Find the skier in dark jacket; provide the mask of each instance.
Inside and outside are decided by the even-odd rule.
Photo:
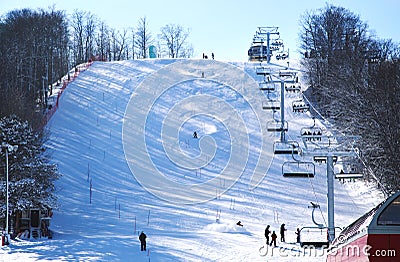
[[[269,245],[269,234],[271,233],[270,229],[270,225],[267,225],[266,230],[265,228],[265,232],[266,244]]]
[[[271,241],[270,245],[271,247],[273,243],[275,248],[276,246],[276,242],[277,236],[274,230],[271,236]]]
[[[147,238],[146,234],[144,234],[143,230],[139,236],[139,238],[141,245],[141,251],[146,251],[146,238]]]
[[[281,242],[285,242],[285,230],[286,232],[285,224],[282,224],[280,228],[280,230]]]

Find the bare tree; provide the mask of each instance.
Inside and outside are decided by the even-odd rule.
[[[66,58],[67,54],[68,34],[66,19],[64,12],[51,9],[47,11],[43,10],[36,11],[29,9],[10,11],[1,21],[0,40],[0,95],[2,99],[0,106],[0,116],[7,116],[12,114],[16,114],[23,119],[29,121],[36,127],[41,121],[42,113],[46,106],[46,101],[48,89],[48,83],[53,81],[61,77],[65,71],[67,62]]]
[[[71,23],[72,29],[72,41],[74,57],[74,64],[78,64],[83,62],[85,61],[84,56],[84,25],[85,13],[86,12],[82,11],[75,10],[72,15]]]
[[[84,29],[85,37],[85,58],[84,56],[85,61],[87,61],[93,58],[94,44],[96,25],[97,27],[97,19],[94,15],[90,13],[86,13],[85,21],[86,21]]]
[[[146,17],[144,17],[139,19],[135,34],[134,35],[134,47],[138,49],[137,54],[139,58],[147,58],[147,50],[149,46],[150,46],[152,42],[152,38],[151,34],[148,29],[148,23]]]
[[[100,22],[98,28],[99,31],[98,32],[96,40],[97,51],[96,53],[98,57],[99,60],[103,61],[107,60],[107,56],[108,48],[110,40],[109,35],[109,29],[107,25],[103,22]]]
[[[181,25],[169,24],[161,28],[161,32],[159,36],[159,37],[167,48],[168,50],[169,57],[174,58],[182,57],[183,48],[189,35],[189,29],[184,29]]]
[[[301,46],[305,51],[305,58],[302,63],[306,70],[307,80],[310,86],[306,94],[320,113],[324,114],[343,133],[361,135],[360,147],[362,151],[362,157],[368,165],[368,170],[372,171],[380,184],[384,186],[383,191],[392,191],[400,188],[400,181],[396,173],[399,168],[398,160],[394,156],[399,156],[400,120],[397,111],[400,104],[400,84],[398,80],[400,76],[399,64],[397,57],[400,49],[395,47],[391,41],[378,41],[373,39],[367,30],[368,26],[360,20],[360,18],[344,8],[327,5],[324,9],[306,13],[301,22],[302,28],[300,35],[302,42]]]

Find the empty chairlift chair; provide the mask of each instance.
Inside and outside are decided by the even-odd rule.
[[[276,111],[280,110],[280,101],[274,100],[270,100],[272,101],[263,101],[262,104],[262,108],[265,110],[272,110]]]
[[[259,66],[257,67],[256,68],[256,74],[259,75],[268,76],[266,75],[271,75],[271,73],[272,73],[270,68],[265,66]]]
[[[326,164],[327,161],[327,157],[325,156],[314,156],[313,158],[314,162],[321,164]],[[333,162],[335,163],[337,160],[337,156],[333,156]]]
[[[282,123],[281,121],[270,121],[268,122],[267,123],[267,131],[272,132],[287,132],[288,130],[288,122],[286,122],[286,121]]]
[[[275,84],[271,82],[265,81],[264,82],[260,82],[259,85],[259,89],[263,91],[275,91]]]
[[[315,175],[315,166],[312,162],[292,161],[288,161],[283,163],[282,168],[282,173],[283,177],[296,178],[313,178]]]

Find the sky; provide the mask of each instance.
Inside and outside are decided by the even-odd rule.
[[[11,10],[23,8],[47,8],[54,5],[57,10],[65,10],[67,14],[72,14],[74,10],[89,11],[114,29],[120,29],[136,27],[140,18],[146,17],[149,24],[150,31],[155,37],[159,32],[161,27],[170,24],[178,24],[190,30],[188,41],[194,48],[196,57],[201,57],[203,52],[210,55],[212,51],[217,59],[231,61],[247,61],[247,51],[250,46],[254,34],[259,26],[274,26],[279,27],[280,35],[289,51],[292,57],[300,55],[298,35],[300,17],[307,11],[325,7],[327,3],[346,8],[359,15],[362,21],[366,22],[379,38],[390,39],[396,42],[400,42],[400,30],[398,30],[400,1],[396,0],[335,0],[331,1],[313,0],[288,0],[284,1],[258,0],[249,1],[235,0],[204,0],[200,1],[184,0],[155,0],[151,1],[123,0],[101,1],[87,0],[83,1],[79,0],[2,0],[0,4],[0,15],[4,15]]]

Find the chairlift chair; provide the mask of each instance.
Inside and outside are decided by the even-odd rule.
[[[280,38],[276,39],[270,43],[272,44],[270,45],[278,46],[282,46],[283,44],[283,43],[282,39],[278,39]]]
[[[307,105],[303,100],[295,100],[297,101],[293,101],[292,104],[293,112],[299,112],[303,113],[308,111],[310,107],[308,103]]]
[[[275,45],[270,45],[270,51],[275,51],[279,50],[280,47]]]
[[[277,55],[276,53],[276,59],[278,60],[282,59],[283,60],[289,57],[288,53],[283,51],[281,53],[280,51]]]
[[[272,101],[263,101],[262,104],[262,108],[265,110],[273,110],[275,111],[280,110],[280,101],[274,100]]]
[[[363,178],[363,174],[362,172],[358,172],[355,166],[357,166],[353,163],[347,162],[339,162],[335,163],[337,164],[334,168],[335,178],[339,180],[340,181],[350,180],[355,181],[353,180],[358,179]]]
[[[278,154],[280,155],[284,154],[289,155],[295,155],[299,154],[299,146],[297,142],[295,141],[287,141],[283,142],[279,141],[275,141],[273,145],[274,154]]]
[[[302,247],[306,246],[313,247],[329,247],[328,233],[328,228],[326,227],[319,227],[313,226],[315,227],[302,227],[300,230],[300,246]]]
[[[313,158],[314,162],[318,163],[323,164],[327,163],[327,157],[325,156],[314,156]],[[333,156],[333,161],[335,164],[337,160],[337,156]]]
[[[300,92],[301,90],[301,86],[298,84],[285,84],[285,90],[289,92]]]
[[[275,84],[271,82],[267,82],[263,81],[265,82],[260,82],[259,85],[259,89],[263,91],[274,91],[275,89]]]
[[[271,73],[272,73],[270,68],[268,67],[263,66],[259,66],[257,67],[256,68],[256,74],[258,75],[262,75],[266,76],[267,75],[271,75]]]
[[[309,127],[305,127],[301,128],[300,132],[301,138],[302,138],[304,142],[309,141],[321,141],[322,139],[323,130],[320,127],[316,126],[315,118],[313,118],[313,125]]]
[[[315,167],[314,163],[310,162],[294,161],[288,161],[283,163],[282,168],[282,173],[283,177],[294,178],[313,178],[315,175]]]
[[[276,121],[275,120],[267,122],[267,131],[272,132],[283,132],[281,131],[287,132],[288,130],[288,123],[289,122],[285,121],[283,123],[280,121]]]
[[[279,72],[279,76],[282,77],[295,77],[297,75],[297,71],[293,70],[280,70]]]

